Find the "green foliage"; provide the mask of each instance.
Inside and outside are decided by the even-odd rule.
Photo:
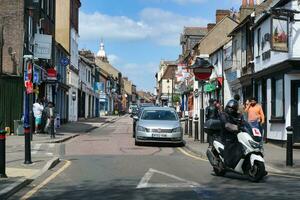
[[[173,97],[173,103],[180,102],[180,95],[175,94]]]

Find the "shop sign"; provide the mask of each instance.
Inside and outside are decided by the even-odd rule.
[[[53,68],[49,68],[51,69],[47,69],[47,75],[48,73],[47,80],[53,81],[56,81],[57,79],[57,71]]]
[[[39,34],[35,34],[34,41],[34,57],[42,59],[51,59],[52,45],[52,37],[51,35]]]
[[[274,18],[272,20],[272,46],[273,50],[282,51],[288,51],[288,23],[286,19]]]

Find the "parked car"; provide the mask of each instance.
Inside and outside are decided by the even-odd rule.
[[[171,108],[165,107],[145,107],[140,114],[139,118],[137,119],[136,128],[135,140],[135,144],[138,145],[145,142],[173,143],[183,145],[183,133],[180,121],[178,116],[175,110]]]
[[[142,112],[143,108],[147,107],[151,107],[155,105],[151,103],[141,103],[143,104],[139,104],[139,105],[136,109],[136,110],[132,112],[131,116],[133,119],[133,138],[135,138],[136,128],[136,123],[137,121],[140,116],[141,112]]]

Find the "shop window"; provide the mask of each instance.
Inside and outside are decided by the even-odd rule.
[[[263,99],[262,98],[262,84],[260,83],[258,83],[257,88],[257,97],[258,103],[260,103],[261,104]]]
[[[279,78],[274,78],[272,81],[272,114],[271,119],[276,120],[284,120],[284,84],[283,80],[285,80],[281,77]]]
[[[260,56],[260,43],[261,33],[261,29],[260,27],[257,31],[257,56]]]

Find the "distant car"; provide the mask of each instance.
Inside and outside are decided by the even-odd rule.
[[[130,105],[128,112],[130,114],[131,114],[136,110],[138,106],[135,104],[131,104],[133,105]]]
[[[133,138],[135,138],[136,128],[136,123],[138,119],[139,118],[141,113],[143,109],[147,107],[151,107],[155,105],[151,103],[141,103],[143,104],[139,104],[139,106],[132,112],[131,116],[133,119]]]
[[[136,127],[135,144],[138,145],[145,142],[173,143],[183,145],[183,133],[180,121],[178,116],[174,109],[166,107],[145,107],[142,111],[137,121]]]

